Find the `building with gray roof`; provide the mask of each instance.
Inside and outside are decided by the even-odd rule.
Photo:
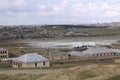
[[[15,67],[49,67],[50,65],[50,63],[48,59],[36,53],[29,53],[25,54],[19,57],[14,59],[12,64],[14,68]]]
[[[104,47],[91,47],[86,50],[81,52],[82,51],[73,51],[69,53],[71,56],[77,56],[81,58],[90,57],[96,57],[109,56],[113,56],[120,55],[120,50],[118,49],[111,49]]]

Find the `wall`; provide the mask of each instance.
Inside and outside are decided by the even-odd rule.
[[[49,67],[50,66],[50,62],[48,61],[44,61],[45,63],[45,65],[43,65],[43,62],[36,62],[26,63],[22,63],[23,64],[21,65],[18,64],[22,64],[19,62],[16,62],[18,65],[13,64],[15,63],[14,62],[12,63],[13,67]],[[37,63],[37,66],[35,66],[35,63]]]
[[[117,56],[117,54],[115,53],[110,52],[112,53],[107,53],[95,54],[94,54],[89,57],[104,57],[107,56],[105,57],[112,56]]]
[[[52,60],[64,60],[69,58],[68,55],[56,55],[54,56],[53,56],[49,59]]]
[[[7,58],[8,56],[8,51],[6,50],[1,50],[0,53],[0,58]]]

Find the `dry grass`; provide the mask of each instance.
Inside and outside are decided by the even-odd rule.
[[[31,75],[25,74],[21,74],[19,75],[0,75],[0,80],[35,80],[40,77],[45,76],[43,75]]]
[[[96,65],[92,64],[94,65],[81,66],[67,69],[68,70],[64,70],[56,74],[57,73],[50,75],[52,74],[49,74],[45,76],[44,76],[38,80],[104,80],[116,75],[120,74],[120,68],[119,70],[120,66],[120,65]]]
[[[33,74],[32,75],[28,74],[14,75],[0,75],[0,80],[106,80],[114,76],[116,76],[120,74],[120,65],[100,65],[92,64],[90,65],[82,66],[74,67],[66,69],[61,70],[63,71],[54,72],[56,73],[43,74],[45,75],[41,74],[35,74],[37,75]]]

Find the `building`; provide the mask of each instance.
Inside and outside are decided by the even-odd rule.
[[[62,51],[56,50],[52,50],[54,51],[49,51],[49,59],[52,60],[64,60],[69,59],[68,55],[70,54],[67,53]]]
[[[120,50],[118,49],[111,49],[104,47],[91,47],[86,50],[81,52],[82,51],[73,51],[68,54],[71,56],[75,56],[81,58],[90,58],[93,57],[91,58],[102,57],[107,57],[111,56],[109,57],[114,56],[118,56],[119,55],[120,57]]]
[[[49,67],[50,65],[50,64],[49,60],[42,56],[36,53],[28,53],[26,54],[25,54],[13,60],[12,65],[14,67]]]
[[[0,59],[7,58],[8,58],[8,50],[3,48],[0,48]]]

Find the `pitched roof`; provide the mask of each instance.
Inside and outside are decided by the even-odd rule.
[[[44,61],[48,60],[48,59],[36,53],[28,53],[26,54],[25,54],[15,59],[14,60],[14,61],[21,62],[33,62]]]
[[[120,52],[120,50],[116,49],[111,49],[104,47],[93,47],[89,48],[89,49],[82,52],[84,54],[99,54],[112,52]]]
[[[71,51],[69,54],[73,56],[83,57],[85,54],[81,54],[83,53],[80,51]]]

